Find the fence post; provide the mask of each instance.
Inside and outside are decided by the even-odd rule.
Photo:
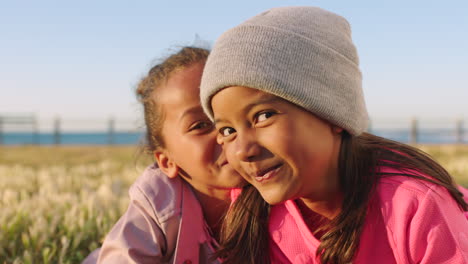
[[[463,144],[464,140],[463,135],[464,134],[463,127],[463,119],[458,119],[456,123],[456,143],[459,144]]]
[[[411,122],[410,135],[410,144],[417,144],[418,142],[418,122],[417,118],[412,118]]]
[[[0,116],[0,145],[1,145],[4,143],[3,140],[4,142],[3,137],[3,118],[4,117]]]
[[[39,141],[38,123],[37,118],[34,114],[32,117],[33,125],[33,144],[39,145],[40,142]]]
[[[54,121],[54,143],[55,145],[59,145],[61,143],[60,136],[60,127],[61,121],[59,117],[56,117]]]
[[[108,123],[108,144],[111,145],[115,143],[115,119],[112,117],[110,117]]]

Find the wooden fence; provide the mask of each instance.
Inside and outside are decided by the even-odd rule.
[[[5,144],[4,133],[5,130],[8,129],[19,130],[17,129],[23,130],[25,129],[30,131],[31,136],[33,142],[38,142],[38,121],[34,114],[20,114],[18,115],[0,115],[0,144]]]
[[[128,123],[133,122],[128,120],[116,120],[115,118],[111,117],[107,119],[89,121],[91,120],[63,120],[60,116],[48,121],[40,120],[33,114],[9,115],[0,115],[0,145],[5,144],[9,144],[6,139],[6,136],[19,131],[23,134],[28,134],[28,137],[22,137],[27,140],[27,144],[43,144],[45,143],[40,141],[40,135],[46,131],[40,129],[40,124],[48,123],[47,135],[53,140],[48,140],[46,144],[53,144],[58,145],[67,143],[63,142],[64,130],[64,123],[68,125],[74,122],[74,128],[91,124],[95,126],[99,122],[99,127],[98,129],[100,134],[105,134],[105,142],[101,142],[101,144],[110,144],[108,145],[118,144],[117,139],[117,132],[130,133],[142,133],[142,128],[136,128],[132,123],[129,128],[117,131],[117,123],[121,124],[126,123],[128,128]],[[78,130],[88,132],[82,128]],[[65,129],[70,130],[70,128]]]
[[[77,121],[58,117],[47,121],[39,120],[34,114],[0,115],[0,144],[12,144],[6,140],[6,136],[17,130],[26,131],[27,135],[27,142],[15,142],[14,144],[53,144],[57,145],[64,144],[96,144],[92,142],[71,143],[63,139],[66,131],[70,131],[70,123],[74,124],[74,127],[85,127],[90,123],[99,124],[99,132],[101,136],[99,144],[122,144],[122,140],[118,136],[124,131],[136,134],[136,133],[143,134],[143,125],[138,128],[134,124],[130,124],[126,130],[122,130],[121,124],[125,122],[129,123],[129,120],[117,120],[112,117],[92,121],[87,119]],[[421,119],[414,118],[403,121],[400,119],[387,120],[379,119],[371,120],[368,131],[375,134],[411,144],[424,143],[435,143],[427,140],[427,134],[429,130],[433,137],[442,136],[446,138],[444,143],[459,144],[463,144],[468,143],[468,137],[464,134],[468,133],[465,129],[463,119],[453,120],[442,120],[444,124],[443,127],[445,135],[438,135],[435,129],[431,131],[424,127],[433,120]],[[40,127],[47,123],[48,127],[47,132],[48,140],[39,140],[45,131]],[[405,137],[399,139],[392,138],[391,134],[385,135],[387,131],[397,132]],[[385,124],[384,128],[379,128],[376,123]],[[133,141],[125,143],[123,144],[133,144]]]

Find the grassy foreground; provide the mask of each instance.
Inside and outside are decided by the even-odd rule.
[[[150,162],[151,158],[139,153],[138,147],[132,146],[123,147],[89,146],[72,146],[50,147],[20,146],[22,147],[0,147],[0,263],[79,263],[94,249],[99,246],[108,231],[126,209],[128,202],[128,188]],[[451,173],[459,184],[468,186],[468,145],[454,146],[419,146],[425,151],[429,153]]]
[[[94,146],[84,147],[48,147],[23,146],[19,147],[0,147],[0,263],[80,263],[93,249],[97,248],[107,232],[125,210],[128,204],[128,188],[150,162],[149,158],[139,152],[138,147],[98,147]]]

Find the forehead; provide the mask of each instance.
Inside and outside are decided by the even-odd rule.
[[[226,96],[226,94],[229,94],[229,96],[235,95],[236,96],[260,96],[271,97],[275,97],[275,95],[265,92],[259,89],[249,87],[245,86],[228,86],[218,91],[217,93],[213,95],[212,99],[221,97]]]
[[[203,70],[203,64],[197,63],[198,64],[191,65],[187,67],[180,68],[171,73],[168,77],[165,83],[164,83],[159,87],[160,93],[163,93],[164,95],[172,93],[172,90],[176,92],[180,90],[183,92],[185,89],[187,93],[194,92],[199,92],[200,83],[201,81],[201,77]]]
[[[256,105],[281,102],[285,101],[281,98],[272,94],[256,89],[247,87],[239,86],[234,86],[225,88],[220,91],[213,96],[211,103],[215,115],[221,113],[223,109],[232,109],[241,109],[245,111],[249,110]]]
[[[197,107],[202,111],[199,96],[199,89],[202,71],[203,71],[203,64],[197,64],[186,68],[181,69],[171,74],[167,82],[159,87],[154,94],[154,98],[162,111],[164,112],[166,119],[179,118],[184,112]]]

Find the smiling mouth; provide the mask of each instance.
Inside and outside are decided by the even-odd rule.
[[[278,164],[265,170],[263,170],[256,174],[255,179],[256,181],[261,182],[271,178],[272,177],[279,171],[282,166],[282,164]]]

